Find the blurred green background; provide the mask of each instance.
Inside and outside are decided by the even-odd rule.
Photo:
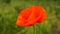
[[[36,33],[39,34],[60,34],[60,0],[0,0],[0,34],[34,34],[34,30],[33,26],[29,27],[20,27],[16,25],[16,21],[19,13],[20,13],[20,11],[30,6],[36,5],[43,6],[44,7],[46,11],[48,16],[46,21],[44,22],[46,23],[43,23],[35,25],[36,29]]]

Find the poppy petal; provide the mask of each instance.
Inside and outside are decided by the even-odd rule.
[[[42,22],[46,20],[46,13],[44,9],[40,6],[32,6],[24,10],[22,10],[18,17],[16,24],[19,26],[31,26],[37,23],[38,22]]]

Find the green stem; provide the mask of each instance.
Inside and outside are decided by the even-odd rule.
[[[36,34],[36,26],[34,24],[33,28],[34,30],[34,34]]]

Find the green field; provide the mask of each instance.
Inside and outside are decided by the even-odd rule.
[[[46,19],[45,23],[37,24],[35,25],[36,29],[36,32],[35,33],[40,34],[60,34],[60,0],[0,0],[0,34],[34,34],[34,29],[33,26],[29,27],[20,27],[16,25],[16,22],[18,15],[20,12],[22,10],[29,7],[30,6],[36,5],[43,6],[44,7],[46,11],[48,16],[47,17],[47,21]]]

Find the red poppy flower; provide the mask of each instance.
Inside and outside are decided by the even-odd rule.
[[[46,17],[46,12],[44,8],[40,6],[32,6],[26,9],[22,10],[18,17],[16,24],[19,26],[31,26],[37,23],[37,22],[40,23],[45,21],[47,16]]]

